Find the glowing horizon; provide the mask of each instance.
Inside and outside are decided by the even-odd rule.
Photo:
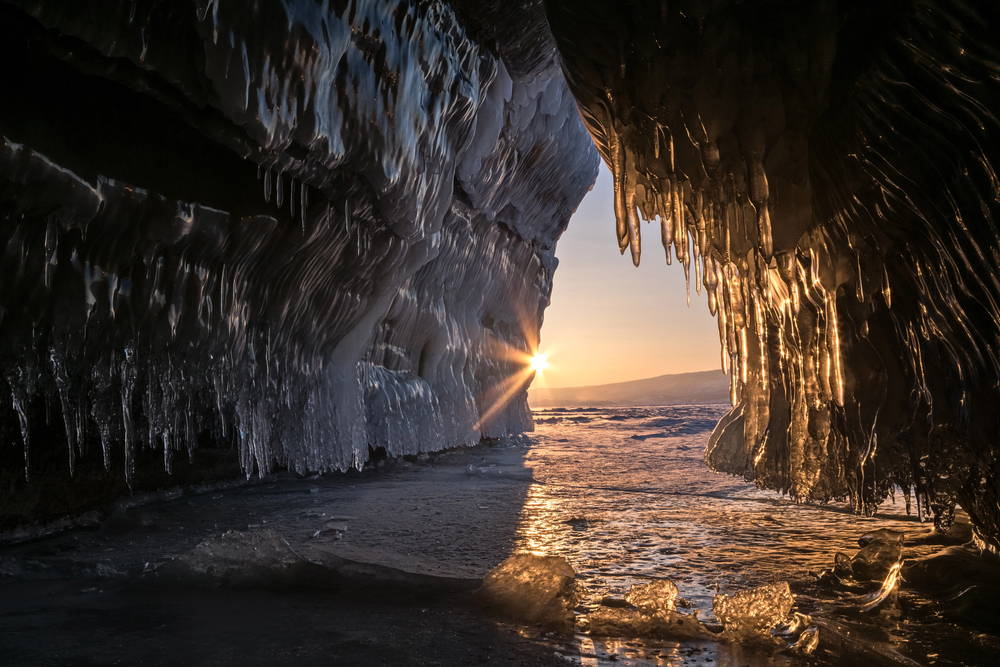
[[[693,274],[689,309],[683,269],[677,262],[666,267],[659,244],[650,244],[639,268],[634,267],[629,256],[621,256],[615,236],[612,178],[603,165],[596,184],[580,205],[555,250],[560,263],[556,271],[550,306],[546,309],[538,349],[544,351],[547,366],[544,373],[535,375],[531,388],[551,388],[599,385],[647,378],[667,374],[722,369],[717,321],[709,314],[705,296],[696,293]],[[658,241],[659,229],[643,224],[643,231]]]

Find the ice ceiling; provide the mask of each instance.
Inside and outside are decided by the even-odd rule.
[[[618,243],[640,261],[642,219],[707,296],[719,322],[723,364],[731,373],[734,410],[715,431],[706,456],[710,465],[804,500],[850,498],[858,512],[871,513],[896,486],[915,491],[919,510],[947,529],[956,501],[968,510],[987,543],[1000,539],[1000,492],[996,440],[1000,381],[1000,240],[995,224],[1000,186],[990,162],[999,147],[1000,61],[992,40],[1000,9],[954,1],[772,3],[759,0],[477,2],[142,0],[5,0],[0,3],[0,46],[6,66],[0,74],[0,356],[11,408],[3,410],[5,484],[18,493],[52,470],[31,465],[34,452],[61,447],[70,469],[89,457],[132,480],[136,457],[155,450],[169,470],[174,451],[192,452],[200,437],[235,442],[243,471],[341,469],[363,463],[372,447],[399,454],[458,445],[531,427],[522,385],[551,287],[555,241],[596,174],[595,144],[615,178]],[[36,436],[47,412],[64,426],[60,443]]]

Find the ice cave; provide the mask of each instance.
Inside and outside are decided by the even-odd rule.
[[[517,606],[528,592],[503,586],[505,576],[527,586],[547,571],[554,602],[536,605],[529,622],[585,609],[572,664],[609,664],[590,636],[679,638],[674,651],[784,637],[783,657],[699,648],[719,664],[989,664],[1000,655],[1000,612],[992,565],[1000,547],[1000,284],[1000,180],[991,164],[1000,147],[1000,5],[969,0],[660,0],[2,0],[0,9],[0,482],[0,590],[0,619],[56,581],[150,579],[270,582],[342,582],[369,575],[413,591],[477,588],[485,606]],[[663,571],[588,610],[571,568],[543,560],[586,548],[571,540],[536,560],[508,560],[485,579],[478,569],[439,570],[402,561],[368,563],[342,536],[381,501],[365,472],[458,459],[454,494],[490,516],[464,548],[538,550],[559,530],[576,540],[600,522],[536,494],[541,462],[566,473],[555,486],[614,496],[622,489],[600,476],[637,455],[608,440],[592,453],[609,462],[588,478],[573,433],[596,420],[642,419],[647,432],[621,431],[636,448],[654,437],[688,437],[680,464],[651,451],[642,484],[714,484],[746,497],[745,522],[782,523],[773,506],[845,508],[817,531],[863,539],[855,558],[832,551],[818,580],[858,595],[857,612],[881,614],[870,636],[804,602],[800,586],[749,578],[728,596],[672,583]],[[639,266],[645,234],[645,262],[679,263],[716,318],[730,405],[689,410],[678,428],[667,413],[534,413],[527,403],[540,331],[558,270],[557,243],[602,168],[612,172],[617,246]],[[955,602],[956,616],[926,613],[953,628],[913,650],[892,637],[929,607],[898,601],[900,581]],[[921,532],[918,548],[962,547],[977,554],[937,568],[904,558],[904,539],[876,521],[899,496]],[[552,652],[477,626],[466,635],[522,664],[552,659]],[[119,561],[51,559],[69,547],[45,542],[93,537]],[[429,493],[371,520],[392,523],[409,504],[434,521],[454,498]],[[275,524],[294,514],[316,522],[301,539],[343,540],[340,551],[319,551]],[[164,508],[152,533],[131,499],[167,503],[187,497],[184,519]],[[155,588],[163,608],[225,604],[193,587],[173,596]],[[620,504],[638,528],[654,524],[657,495]],[[0,632],[0,653],[27,665],[40,658],[15,642],[11,624]],[[684,599],[716,609],[710,623],[677,611]],[[622,652],[622,664],[695,664],[691,653],[636,662]],[[419,606],[380,617],[385,628],[407,625]],[[460,627],[451,610],[433,606],[437,627]],[[504,458],[509,450],[536,463],[535,477]],[[419,640],[404,665],[444,644]],[[680,506],[703,493],[677,488],[665,493]],[[773,558],[762,528],[760,548],[746,563]],[[350,512],[317,504],[329,490]],[[203,533],[190,545],[178,536],[201,522]],[[508,489],[496,497],[478,496],[481,483]],[[623,294],[613,316],[629,318],[629,295]],[[268,479],[296,498],[262,493]],[[241,518],[258,501],[269,519]],[[246,549],[258,554],[251,569],[238,567]],[[140,532],[153,548],[121,542]],[[465,652],[434,664],[467,664]],[[539,421],[536,453],[525,443]],[[351,613],[327,610],[350,627]],[[524,524],[529,508],[543,523]]]

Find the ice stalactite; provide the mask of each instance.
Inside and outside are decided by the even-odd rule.
[[[62,414],[70,469],[92,455],[87,443],[99,440],[103,467],[122,470],[131,485],[139,451],[157,449],[167,470],[203,436],[235,443],[246,475],[284,466],[303,471],[360,467],[375,447],[397,455],[471,443],[532,428],[524,390],[527,353],[533,351],[551,286],[555,242],[596,175],[597,157],[576,112],[549,39],[522,45],[512,31],[488,33],[449,4],[359,0],[333,5],[311,2],[203,2],[173,5],[117,0],[90,2],[0,2],[3,58],[27,64],[0,80],[0,232],[5,248],[0,269],[0,348],[11,423],[20,423],[25,475],[29,475],[33,411],[45,399]]]
[[[849,497],[858,513],[872,514],[896,486],[911,487],[940,530],[948,529],[956,501],[966,507],[987,540],[1000,545],[1000,471],[996,410],[1000,381],[1000,242],[994,217],[1000,213],[1000,188],[991,162],[997,158],[998,55],[989,32],[1000,20],[996,11],[956,0],[889,3],[875,7],[823,1],[794,7],[758,2],[637,2],[622,10],[595,3],[547,1],[546,8],[569,82],[588,128],[615,180],[615,209],[619,247],[640,262],[640,220],[658,220],[666,260],[677,259],[718,318],[723,367],[731,376],[734,411],[717,427],[706,454],[709,465],[807,501]]]

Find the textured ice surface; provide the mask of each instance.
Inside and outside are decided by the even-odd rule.
[[[23,477],[31,478],[32,435],[46,412],[63,426],[69,471],[85,456],[132,479],[139,448],[159,450],[169,472],[175,451],[192,453],[200,437],[235,442],[246,475],[284,465],[300,471],[362,466],[375,447],[397,456],[508,436],[532,428],[526,404],[527,356],[534,348],[551,287],[555,241],[596,174],[597,159],[546,39],[523,43],[520,32],[471,32],[449,4],[362,0],[343,3],[206,1],[171,5],[115,0],[88,3],[18,0],[0,5],[4,57],[26,67],[3,72],[4,99],[0,105],[0,332],[5,438],[23,448]]]
[[[545,7],[571,86],[589,130],[614,176],[618,241],[639,264],[643,220],[654,221],[668,261],[677,259],[718,318],[723,367],[731,376],[732,413],[719,425],[706,456],[712,467],[807,501],[850,498],[856,511],[869,515],[897,486],[916,490],[917,514],[947,531],[956,500],[966,508],[988,542],[1000,539],[1000,471],[996,410],[1000,372],[1000,239],[995,222],[1000,211],[995,165],[1000,127],[995,113],[1000,97],[994,29],[1000,20],[996,4],[947,0],[853,6],[828,0],[789,4],[730,0],[620,5],[592,0],[550,0]]]
[[[355,579],[386,579],[386,569],[437,577],[423,592],[442,591],[444,578],[480,579],[512,552],[528,550],[567,558],[581,590],[577,631],[582,634],[595,615],[609,634],[551,637],[578,662],[606,667],[615,662],[635,667],[718,664],[732,667],[790,665],[928,664],[927,654],[938,654],[937,664],[994,665],[1000,652],[997,609],[999,564],[960,544],[972,534],[966,515],[958,513],[956,528],[944,536],[906,516],[901,499],[870,517],[855,517],[845,503],[801,504],[736,478],[714,474],[702,462],[701,451],[711,431],[709,415],[723,415],[726,407],[679,406],[662,408],[545,411],[556,423],[540,423],[529,448],[481,446],[305,480],[285,472],[211,488],[195,488],[135,498],[107,512],[94,512],[80,528],[0,547],[0,605],[8,622],[0,625],[0,645],[38,648],[51,633],[53,605],[63,608],[60,641],[80,645],[64,655],[85,658],[115,619],[124,617],[132,650],[163,650],[210,625],[169,625],[172,641],[163,643],[162,623],[178,616],[190,584],[222,585],[209,598],[231,596],[233,584],[321,589],[323,599],[341,585],[330,574],[347,573],[333,556],[384,568],[350,569]],[[775,637],[788,644],[818,640],[809,659],[768,645],[721,642],[711,609],[714,593],[730,594],[786,580],[796,601],[790,624],[777,626]],[[863,613],[864,596],[881,588],[879,580],[836,587],[813,575],[832,565],[835,552],[857,553],[859,537],[884,529],[902,532],[905,563],[896,587],[877,607]],[[680,639],[662,615],[639,613],[642,597],[630,596],[653,583],[658,600],[676,599],[676,614],[699,616],[712,636]],[[121,616],[67,611],[45,593],[60,579],[73,596],[95,600]],[[142,606],[125,608],[115,591],[132,578],[182,585],[141,591]],[[306,640],[337,625],[305,623],[277,634]],[[252,603],[268,627],[286,617],[276,611],[274,595]],[[178,567],[195,556],[221,576],[198,577]],[[262,539],[275,532],[301,560],[287,564],[283,543]],[[323,530],[331,521],[346,527],[339,539]],[[470,463],[493,473],[467,476]],[[254,576],[224,579],[221,575],[243,571]],[[210,633],[213,646],[229,633]],[[407,638],[412,628],[404,623],[399,635]],[[11,612],[27,608],[37,612],[15,616]],[[81,588],[105,590],[82,596]]]
[[[265,529],[253,531],[231,530],[201,542],[193,549],[167,565],[166,569],[186,570],[196,577],[238,585],[243,582],[258,582],[266,577],[276,575],[302,560],[291,548],[287,542],[277,531]]]
[[[640,611],[650,614],[666,614],[675,610],[679,593],[677,586],[674,582],[666,579],[659,579],[643,585],[632,585],[625,599]]]
[[[660,639],[712,639],[716,637],[697,619],[697,613],[685,614],[676,612],[678,597],[678,587],[672,580],[658,579],[645,584],[633,584],[624,598],[633,609],[609,608],[604,605],[590,612],[587,617],[588,632],[593,636],[605,636],[638,637]],[[684,606],[690,606],[682,599]]]
[[[695,639],[716,639],[694,615],[671,612],[667,613],[649,614],[634,610],[607,608],[603,607],[588,614],[587,632],[593,637],[622,637],[672,640]]]
[[[851,569],[854,574],[860,577],[872,580],[883,580],[900,559],[902,554],[904,533],[883,529],[866,534],[859,539],[861,548],[851,560]]]
[[[724,626],[727,634],[739,641],[749,642],[771,639],[771,629],[780,623],[785,622],[794,603],[788,583],[782,582],[766,585],[728,595],[720,594],[713,599],[713,610],[715,615]]]
[[[993,664],[998,654],[994,583],[985,568],[997,565],[964,548],[926,562],[917,560],[968,540],[972,531],[965,516],[946,536],[906,515],[903,497],[883,505],[873,517],[855,516],[846,502],[822,504],[799,503],[736,477],[715,474],[704,465],[702,454],[714,421],[725,414],[727,406],[677,406],[657,408],[546,409],[536,411],[536,427],[526,459],[538,483],[528,490],[516,548],[567,557],[584,592],[581,611],[614,621],[623,634],[593,639],[601,666],[606,652],[615,654],[623,665],[706,664],[705,656],[726,665],[804,663],[805,659],[763,648],[795,643],[805,635],[802,648],[820,633],[814,655],[820,664],[866,664],[886,660],[902,664],[914,659],[926,665],[926,654],[939,654],[938,663]],[[691,610],[678,605],[677,614],[695,613],[709,629],[718,630],[711,604],[716,593],[730,596],[764,585],[787,581],[796,602],[791,612],[813,617],[791,633],[779,623],[781,644],[769,640],[758,645],[765,655],[727,655],[696,640],[637,639],[633,631],[655,631],[635,612],[624,616],[600,603],[607,597],[624,600],[632,587],[667,577],[691,605]],[[876,607],[865,613],[866,596],[881,589],[883,579],[833,588],[814,575],[832,566],[837,551],[852,557],[859,549],[859,537],[884,530],[904,534],[904,565],[895,589]]]
[[[563,626],[571,625],[573,618],[573,610],[577,605],[579,598],[573,567],[563,557],[523,553],[511,556],[495,568],[484,578],[482,586],[474,595],[474,602],[489,610],[531,623],[542,623]]]

